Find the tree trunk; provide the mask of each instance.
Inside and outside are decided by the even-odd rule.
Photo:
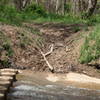
[[[87,12],[88,16],[91,16],[93,13],[96,7],[97,1],[98,0],[88,0],[88,7]]]
[[[59,14],[64,14],[64,0],[56,0],[56,13]]]
[[[45,5],[47,9],[50,13],[54,13],[62,15],[64,15],[65,10],[64,7],[64,6],[66,2],[66,0],[46,0],[45,3]]]
[[[79,16],[82,14],[88,14],[86,15],[91,16],[93,13],[97,3],[97,0],[71,0],[72,8],[72,13]]]
[[[18,11],[19,10],[23,10],[23,8],[25,8],[28,4],[28,2],[29,4],[31,0],[14,0],[14,3]]]

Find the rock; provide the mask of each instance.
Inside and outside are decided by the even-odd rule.
[[[82,74],[70,72],[70,74],[69,72],[66,76],[66,81],[74,82],[83,83],[89,83],[100,84],[100,79],[88,76],[84,74]]]
[[[56,43],[55,46],[58,47],[64,47],[64,44],[62,43]]]

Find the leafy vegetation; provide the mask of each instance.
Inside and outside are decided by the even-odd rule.
[[[49,13],[42,7],[44,6],[39,5],[38,7],[37,5],[33,3],[34,4],[32,4],[28,6],[23,10],[21,11],[16,10],[16,8],[12,6],[2,5],[0,5],[0,21],[8,24],[19,25],[21,25],[23,22],[32,21],[39,23],[48,22],[52,22],[63,23],[68,24],[83,23],[91,25],[91,24],[98,23],[100,22],[100,15],[96,15],[91,17],[92,18],[87,19],[83,19],[72,15],[69,13],[64,14],[66,15],[59,15],[51,13]],[[66,9],[68,9],[67,7]]]
[[[96,60],[96,59],[100,58],[100,24],[98,25],[96,25],[95,29],[88,37],[87,36],[85,41],[84,44],[81,49],[80,60],[81,63],[88,63],[92,61],[92,60]]]
[[[11,42],[5,34],[4,36],[4,33],[0,31],[0,44],[1,42],[0,49],[0,57],[1,57],[0,61],[0,65],[6,66],[9,67],[9,57],[12,57],[14,52],[11,46]]]
[[[3,32],[0,32],[0,43],[3,43],[0,45],[1,51],[2,54],[2,50],[6,51],[6,56],[10,56],[9,57],[13,56],[13,51],[11,47],[11,41],[5,36]]]

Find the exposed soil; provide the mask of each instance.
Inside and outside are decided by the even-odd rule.
[[[47,58],[50,64],[54,67],[55,73],[66,73],[70,71],[78,72],[80,73],[84,73],[88,75],[98,77],[100,78],[100,73],[93,65],[92,67],[90,66],[80,64],[79,61],[78,61],[80,48],[84,41],[85,36],[87,36],[90,32],[91,28],[88,28],[87,31],[85,30],[87,27],[83,25],[76,25],[78,24],[72,25],[64,25],[52,23],[38,24],[29,24],[25,23],[22,27],[18,27],[9,25],[0,25],[0,31],[4,33],[4,34],[10,42],[10,45],[13,50],[14,51],[13,56],[7,56],[6,53],[8,51],[4,50],[1,53],[1,58],[0,56],[1,62],[8,59],[8,61],[10,65],[5,66],[5,64],[2,65],[2,63],[1,63],[2,67],[10,67],[22,69],[31,69],[35,71],[49,71],[49,69],[42,56],[37,47],[41,48],[41,50],[45,53],[49,51],[51,43],[52,44],[54,45],[54,49],[52,53],[51,54],[47,56]],[[37,34],[32,34],[35,33]]]

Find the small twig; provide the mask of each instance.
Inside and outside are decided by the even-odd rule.
[[[66,52],[70,52],[71,51],[67,45],[66,48]]]
[[[67,45],[70,45],[74,40],[73,38],[71,41],[70,39],[67,43]]]

